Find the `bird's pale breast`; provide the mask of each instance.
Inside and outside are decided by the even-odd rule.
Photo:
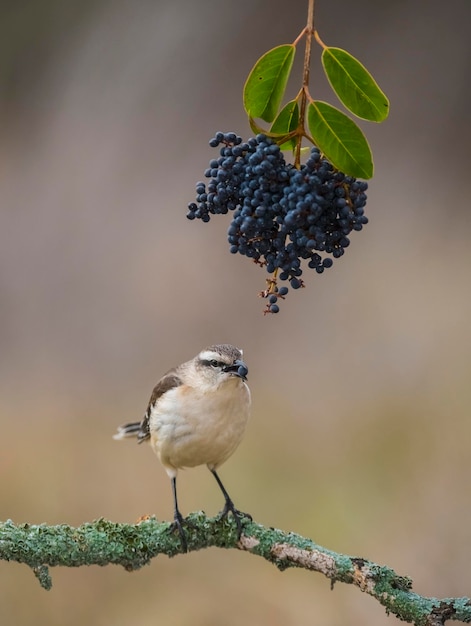
[[[212,469],[216,469],[234,452],[243,437],[250,411],[250,391],[244,381],[235,376],[230,378],[215,390],[198,391],[192,387],[178,387],[167,392],[152,410],[150,421],[151,445],[169,474],[174,474],[176,469],[206,464]]]

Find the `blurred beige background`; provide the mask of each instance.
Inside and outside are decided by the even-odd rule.
[[[379,3],[317,0],[317,25],[323,40],[353,52],[371,70],[392,101],[391,117],[384,125],[363,125],[375,152],[376,174],[370,184],[367,229],[354,235],[346,255],[321,277],[306,271],[306,289],[289,295],[279,315],[263,317],[257,292],[264,287],[265,274],[246,258],[229,255],[225,235],[229,218],[220,216],[206,225],[185,220],[186,206],[212,154],[207,142],[217,129],[249,135],[241,104],[242,83],[256,58],[270,47],[293,40],[305,24],[306,2],[216,0],[76,1],[45,0],[0,3],[0,294],[0,415],[0,520],[78,524],[101,516],[130,523],[146,512],[170,520],[172,508],[169,480],[149,449],[110,439],[117,424],[141,418],[155,380],[166,370],[214,342],[232,342],[244,348],[254,402],[253,418],[243,445],[220,473],[236,504],[260,522],[307,535],[328,548],[371,559],[413,577],[417,593],[441,596],[471,595],[470,405],[471,223],[469,216],[471,3],[467,0]],[[391,624],[382,607],[357,590],[340,584],[331,593],[327,579],[304,571],[279,571],[249,554],[211,550],[172,559],[160,558],[133,575],[114,567],[53,570],[53,591],[43,592],[27,567],[0,562],[0,602],[3,624],[126,626],[160,624],[185,626]],[[215,513],[223,506],[219,491],[206,469],[183,472],[178,482],[182,510]],[[335,102],[321,73],[316,49],[311,92],[317,97]]]

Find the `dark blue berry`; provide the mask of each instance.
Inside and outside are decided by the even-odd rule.
[[[245,255],[263,265],[271,275],[277,270],[279,281],[289,281],[293,289],[299,289],[303,284],[300,278],[302,274],[301,261],[305,259],[309,267],[319,273],[332,266],[332,259],[341,257],[350,243],[349,233],[361,230],[368,220],[364,214],[367,184],[335,170],[317,148],[313,148],[306,162],[298,169],[286,162],[278,145],[262,134],[244,141],[234,133],[218,132],[210,142],[211,147],[219,148],[220,157],[212,159],[205,173],[208,183],[198,182],[196,186],[196,201],[188,205],[187,218],[209,221],[211,215],[224,214],[233,210],[233,219],[228,230],[228,239],[231,252]],[[269,307],[278,308],[275,293],[269,295]],[[288,293],[288,287],[279,287],[276,293],[283,297]]]
[[[237,374],[242,378],[246,378],[246,377],[248,373],[248,369],[245,365],[241,365],[238,367]]]

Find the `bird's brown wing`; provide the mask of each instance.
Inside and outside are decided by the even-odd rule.
[[[159,381],[153,390],[146,412],[142,421],[140,424],[140,428],[138,436],[138,444],[150,438],[150,424],[149,426],[151,411],[155,404],[161,396],[171,389],[179,386],[182,384],[182,380],[176,375],[174,370],[171,370]]]

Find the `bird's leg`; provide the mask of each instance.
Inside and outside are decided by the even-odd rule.
[[[243,523],[244,518],[248,519],[252,522],[252,516],[246,513],[242,512],[235,508],[234,504],[217,473],[214,469],[210,469],[218,484],[223,494],[225,499],[225,503],[224,507],[219,516],[220,519],[227,517],[229,513],[231,513],[236,523],[238,534],[238,539],[242,535]]]
[[[172,530],[178,530],[180,538],[182,548],[182,552],[186,553],[188,551],[187,544],[186,536],[183,527],[185,521],[178,507],[177,493],[176,486],[176,475],[171,478],[174,503],[174,521],[171,526]]]

